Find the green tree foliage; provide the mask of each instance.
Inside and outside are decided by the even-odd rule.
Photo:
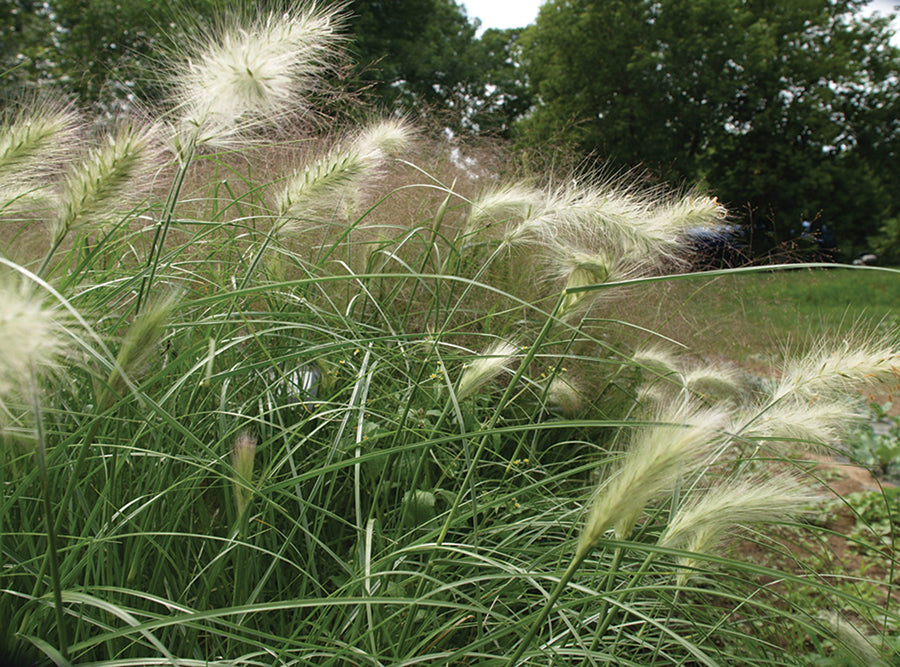
[[[508,134],[513,121],[531,105],[513,51],[517,31],[487,30],[480,39],[476,37],[478,25],[469,21],[463,8],[453,0],[354,0],[350,5],[350,30],[354,37],[351,49],[360,71],[359,78],[370,90],[377,101],[387,108],[409,112],[457,131]]]
[[[25,0],[1,0],[0,5],[0,71],[2,75],[0,86],[7,88],[19,85],[26,80],[36,80],[39,76],[39,72],[47,67],[48,52],[53,45],[52,25],[47,7],[42,3]]]
[[[14,93],[24,86],[51,86],[109,111],[134,94],[145,100],[152,100],[157,94],[158,77],[154,76],[154,64],[160,60],[163,51],[184,37],[180,26],[187,15],[208,15],[221,0],[54,0],[44,2],[26,0],[0,0],[0,36],[2,67],[12,72],[0,84],[6,94]]]
[[[347,5],[349,50],[354,63],[352,82],[368,91],[370,97],[387,109],[414,114],[459,132],[508,133],[514,120],[531,105],[512,49],[518,32],[489,30],[480,38],[476,37],[477,25],[470,23],[462,7],[453,0],[354,0]],[[53,85],[107,110],[133,95],[152,102],[159,94],[155,65],[166,49],[183,38],[182,25],[193,25],[214,13],[212,9],[230,4],[229,0],[56,0],[38,3],[30,0],[0,0],[0,69],[9,71],[0,85],[6,92],[19,89],[23,83]]]
[[[796,236],[804,219],[830,228],[847,253],[863,248],[867,237],[900,203],[888,186],[897,173],[893,158],[900,138],[896,119],[900,54],[890,43],[889,22],[883,18],[865,18],[859,13],[863,0],[795,0],[789,3],[748,0],[551,0],[543,6],[536,24],[526,30],[520,40],[525,66],[539,104],[521,126],[528,141],[553,141],[571,144],[620,168],[642,164],[664,179],[704,182],[757,229],[754,241],[767,245]]]

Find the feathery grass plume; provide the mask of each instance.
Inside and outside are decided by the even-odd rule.
[[[104,136],[92,147],[81,161],[71,165],[66,174],[58,214],[53,223],[53,246],[58,245],[69,232],[85,225],[100,223],[111,208],[135,202],[148,191],[151,181],[150,175],[159,165],[158,159],[161,154],[155,130],[149,126],[141,126],[135,123],[126,123]]]
[[[252,491],[248,488],[252,481],[254,466],[254,460],[257,447],[257,437],[248,431],[243,431],[236,438],[233,444],[232,460],[235,476],[233,484],[238,517],[243,517],[251,499]]]
[[[411,131],[404,123],[394,120],[385,120],[373,124],[366,128],[352,140],[333,148],[323,156],[290,176],[281,191],[276,195],[275,210],[278,220],[276,226],[290,230],[298,221],[321,215],[331,217],[338,209],[347,214],[352,212],[366,188],[376,177],[388,158],[403,149],[411,138]]]
[[[890,341],[896,339],[889,336],[855,335],[851,334],[840,343],[822,342],[803,358],[789,362],[785,367],[782,378],[775,390],[773,397],[776,401],[791,395],[802,395],[807,398],[857,393],[888,385],[900,384],[900,348]]]
[[[77,341],[73,337],[69,319],[65,311],[51,307],[32,290],[27,289],[4,277],[0,282],[0,381],[0,402],[13,395],[21,397],[23,390],[29,390],[37,377],[58,375],[73,355]]]
[[[662,346],[656,345],[640,349],[634,353],[632,359],[642,370],[642,381],[638,388],[637,400],[640,404],[659,405],[671,400],[680,390],[683,385],[681,381],[681,372],[682,363],[678,356]]]
[[[503,224],[514,220],[520,223],[542,214],[546,201],[546,196],[540,190],[521,183],[502,185],[486,192],[471,202],[470,211],[465,224],[463,235],[468,237],[498,224]]]
[[[665,531],[658,541],[660,546],[688,551],[699,554],[712,552],[736,527],[775,521],[783,521],[798,517],[809,510],[810,505],[821,498],[794,477],[781,475],[766,479],[741,479],[727,480],[706,491],[692,493],[670,519]],[[695,559],[683,558],[680,563],[685,567],[691,567]],[[688,573],[683,572],[679,577],[686,578]]]
[[[130,326],[126,333],[116,358],[116,365],[108,377],[105,389],[101,393],[100,405],[104,407],[124,390],[128,378],[143,371],[149,360],[160,353],[159,343],[172,312],[179,302],[179,295],[171,294],[142,311]]]
[[[675,197],[670,201],[664,202],[653,209],[649,220],[643,224],[661,236],[666,242],[674,245],[679,243],[685,232],[694,229],[710,228],[723,223],[727,218],[727,210],[713,197],[704,196],[696,193],[689,193],[680,197]]]
[[[245,12],[235,12],[223,19],[213,29],[199,30],[197,37],[183,48],[181,63],[174,70],[172,80],[178,115],[175,131],[176,153],[183,158],[190,151],[189,147],[206,143],[222,147],[239,143],[252,131],[277,122],[304,109],[305,96],[317,87],[320,76],[335,62],[342,37],[338,34],[342,21],[344,3],[292,2],[285,11],[275,11],[250,19]]]
[[[53,177],[75,150],[81,123],[79,115],[71,105],[55,99],[38,99],[24,102],[14,110],[6,113],[0,126],[0,213],[14,205],[22,204],[37,195],[39,189],[48,186],[47,179]]]
[[[660,423],[638,431],[618,464],[595,496],[579,541],[578,555],[585,553],[609,528],[613,528],[617,539],[627,538],[647,504],[658,495],[672,488],[679,479],[694,472],[708,454],[723,441],[728,419],[724,411],[708,408],[699,408],[693,402],[685,400],[660,409],[656,421]]]
[[[557,375],[555,375],[550,381],[547,387],[547,396],[546,401],[548,406],[553,410],[557,411],[567,418],[571,418],[575,416],[583,409],[584,403],[584,398],[582,393],[574,383]]]
[[[656,376],[647,378],[640,389],[642,395],[653,400],[661,400],[679,393],[687,393],[710,403],[738,398],[743,389],[740,376],[735,369],[717,364],[700,364],[683,360],[661,346],[654,346],[640,350],[633,355],[634,362]]]
[[[604,293],[578,289],[585,287],[623,280],[640,275],[641,269],[639,264],[601,252],[591,254],[550,241],[544,247],[542,253],[547,262],[547,274],[549,279],[561,279],[565,281],[565,292],[559,313],[560,317],[569,317],[582,314],[592,304],[597,302]]]
[[[681,368],[681,362],[675,354],[661,346],[656,345],[647,348],[643,348],[634,353],[632,357],[634,362],[640,366],[658,374],[665,375],[670,375],[678,372]]]
[[[734,369],[712,364],[699,368],[693,368],[685,371],[682,375],[683,388],[707,402],[715,402],[723,400],[733,399],[739,396],[742,390],[741,380],[738,374]]]
[[[457,399],[462,400],[469,396],[503,372],[520,350],[519,346],[506,341],[497,341],[482,353],[479,358],[469,363],[465,368],[460,378],[457,389]]]
[[[725,219],[725,209],[714,199],[691,194],[682,197],[668,196],[657,188],[641,189],[619,178],[587,185],[574,178],[565,186],[545,195],[545,201],[532,215],[510,230],[505,240],[509,244],[530,244],[547,248],[551,265],[573,255],[603,255],[629,267],[628,275],[619,275],[611,279],[623,279],[658,267],[663,262],[677,260],[684,245],[684,232],[692,227],[712,225]]]
[[[702,209],[697,198],[689,199],[677,206],[667,201],[658,189],[647,188],[642,190],[620,179],[588,185],[574,178],[570,183],[545,195],[545,202],[532,210],[532,215],[513,227],[503,239],[506,244],[532,246],[550,278],[563,280],[567,291],[562,308],[563,315],[580,314],[603,296],[619,296],[608,290],[572,290],[589,286],[624,280],[657,273],[666,266],[679,260],[684,243],[682,223],[702,217],[695,209]]]
[[[763,439],[776,442],[787,442],[795,444],[831,446],[838,443],[843,435],[852,427],[865,419],[865,414],[859,409],[858,402],[845,396],[811,401],[804,398],[800,400],[782,400],[753,410],[744,417],[738,419],[735,427],[737,435],[746,440]]]
[[[897,663],[888,661],[870,637],[865,634],[855,625],[834,611],[823,611],[815,616],[824,622],[840,641],[835,648],[849,660],[849,664],[864,665],[868,667],[885,667]],[[896,657],[896,651],[891,651],[893,657]]]
[[[566,185],[544,194],[544,201],[532,211],[532,215],[510,230],[506,236],[506,242],[514,245],[523,243],[541,245],[553,240],[560,244],[570,244],[590,250],[595,249],[609,250],[624,233],[629,232],[632,221],[643,214],[646,207],[627,189],[619,191],[610,184],[584,185],[573,179]]]

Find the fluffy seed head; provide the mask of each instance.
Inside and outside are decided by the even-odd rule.
[[[704,367],[690,369],[684,372],[682,376],[683,385],[686,390],[708,402],[722,400],[735,397],[741,392],[741,385],[739,377],[733,369],[714,365],[709,365]]]
[[[555,268],[562,273],[565,279],[565,292],[559,314],[561,318],[583,313],[584,309],[596,300],[596,292],[575,290],[621,278],[628,270],[619,263],[601,255],[589,256],[579,253],[575,253],[567,257],[559,257]]]
[[[547,389],[547,403],[549,407],[559,412],[566,417],[572,418],[581,411],[584,403],[584,399],[581,391],[571,382],[557,375],[552,378]]]
[[[100,139],[81,161],[72,165],[67,172],[58,213],[53,229],[54,241],[60,240],[70,231],[84,225],[97,222],[98,217],[108,213],[110,209],[132,203],[147,191],[151,182],[150,175],[157,166],[160,153],[153,128],[127,124],[120,127]]]
[[[763,480],[749,479],[726,481],[705,492],[698,492],[678,508],[659,541],[660,546],[698,553],[710,553],[737,527],[776,521],[785,521],[803,514],[819,497],[793,477],[783,475]],[[681,564],[687,568],[692,567],[693,559],[681,559]],[[689,576],[686,571],[679,575],[682,582]]]
[[[652,347],[640,349],[633,356],[634,362],[640,366],[660,374],[667,375],[677,372],[681,367],[681,363],[675,354],[665,348],[658,346],[652,346]]]
[[[538,190],[523,184],[507,184],[488,191],[472,202],[470,213],[466,222],[464,234],[467,235],[476,233],[495,224],[501,224],[511,221],[521,222],[539,216],[545,206],[545,195]]]
[[[36,100],[6,114],[0,126],[0,212],[31,198],[38,189],[47,186],[47,178],[52,178],[61,169],[61,165],[75,150],[81,119],[71,106],[54,100]]]
[[[890,386],[900,383],[900,349],[886,337],[878,338],[850,335],[841,344],[823,343],[803,358],[790,362],[785,368],[782,379],[774,393],[774,400],[779,400],[786,396],[800,394],[811,398],[861,392],[885,385]]]
[[[579,542],[579,553],[588,550],[610,527],[614,528],[616,537],[622,539],[628,536],[647,504],[659,494],[672,488],[678,479],[696,470],[708,453],[721,442],[728,421],[725,413],[718,410],[699,408],[687,400],[661,409],[658,415],[659,424],[639,431],[618,465],[595,497]]]
[[[884,658],[888,656],[883,653],[873,639],[865,634],[855,625],[836,612],[830,611],[823,611],[816,616],[824,621],[841,642],[836,647],[850,659],[850,664],[865,665],[872,667],[888,667],[889,663]]]
[[[492,345],[477,359],[468,364],[460,378],[457,390],[457,399],[461,400],[467,397],[499,375],[515,357],[519,349],[517,345],[504,341],[498,341]]]
[[[398,119],[382,119],[371,124],[364,128],[354,143],[356,150],[366,159],[375,163],[381,163],[386,157],[398,155],[406,149],[412,136],[412,131],[409,125]]]
[[[727,211],[715,198],[694,194],[689,194],[661,205],[653,211],[653,226],[666,231],[673,236],[679,236],[690,229],[709,228],[721,224],[727,217]]]
[[[303,104],[303,95],[315,87],[317,77],[334,60],[341,14],[341,3],[324,6],[313,3],[296,3],[283,13],[273,12],[257,18],[245,27],[245,17],[234,15],[187,47],[183,63],[175,71],[173,81],[180,115],[179,131],[182,145],[207,143],[226,146],[249,131],[276,121]]]
[[[71,357],[76,344],[68,325],[68,320],[63,312],[48,305],[31,290],[22,289],[9,280],[0,280],[0,382],[0,401],[32,385],[38,376],[54,375],[60,372],[65,361]]]
[[[291,228],[296,221],[321,216],[331,217],[338,211],[348,214],[353,212],[366,189],[378,176],[388,158],[405,147],[411,136],[409,128],[398,121],[385,120],[369,126],[353,139],[332,149],[326,154],[290,176],[281,190],[276,196],[275,207],[280,227]]]
[[[116,364],[107,381],[107,391],[101,394],[101,403],[113,399],[125,387],[125,378],[144,371],[150,359],[160,351],[159,344],[172,312],[178,302],[178,295],[172,294],[153,304],[141,312],[131,325],[125,335],[116,358]]]
[[[703,493],[697,493],[682,504],[671,519],[659,542],[661,546],[701,553],[710,552],[733,527],[771,521],[781,521],[795,517],[807,511],[810,504],[819,498],[811,490],[792,477],[783,475],[766,479],[743,479],[726,481]]]
[[[854,401],[839,397],[816,400],[809,400],[804,397],[799,400],[782,400],[754,412],[743,418],[742,422],[736,425],[736,434],[745,439],[764,439],[770,442],[808,445],[834,445],[854,425],[861,422],[865,417],[858,408]]]

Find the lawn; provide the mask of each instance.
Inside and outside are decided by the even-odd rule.
[[[783,358],[787,351],[800,352],[825,335],[840,336],[857,327],[872,331],[894,327],[900,319],[900,290],[896,271],[848,268],[774,270],[707,277],[702,274],[682,280],[651,283],[634,288],[630,298],[619,304],[616,314],[710,355],[723,357],[750,367],[765,367]]]

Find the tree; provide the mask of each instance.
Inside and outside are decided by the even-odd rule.
[[[469,21],[464,10],[453,0],[355,0],[351,4],[349,30],[354,35],[350,49],[358,68],[360,81],[383,107],[424,117],[439,127],[449,127],[458,132],[475,132],[508,133],[513,121],[531,105],[513,53],[517,31],[487,30],[479,40],[476,36],[478,25]]]
[[[453,0],[353,0],[347,7],[348,50],[355,65],[350,83],[369,92],[369,98],[388,110],[423,116],[437,127],[449,127],[458,132],[508,133],[513,121],[531,105],[513,51],[517,31],[487,30],[481,39],[476,38],[477,25],[470,23],[462,7]],[[0,0],[0,68],[11,71],[0,85],[8,91],[18,89],[23,82],[55,86],[108,112],[132,96],[150,102],[162,94],[154,65],[163,49],[182,40],[185,18],[214,15],[213,8],[233,4],[230,0],[50,0],[38,3],[27,0]]]
[[[106,111],[115,111],[115,106],[132,95],[151,102],[159,93],[159,78],[153,74],[161,52],[183,36],[182,21],[188,14],[207,15],[223,0],[130,0],[126,2],[111,0],[51,0],[44,2],[25,0],[0,0],[0,25],[2,29],[3,61],[0,67],[15,68],[1,83],[5,93],[10,94],[24,85],[54,87],[79,99],[84,103],[98,105]]]
[[[891,43],[888,20],[861,17],[862,0],[795,0],[787,4],[762,0],[552,0],[543,6],[536,24],[525,31],[520,41],[525,67],[539,103],[520,126],[528,141],[562,140],[608,161],[613,167],[645,166],[663,178],[707,184],[735,210],[765,227],[770,241],[782,241],[799,232],[804,219],[827,225],[848,252],[857,252],[876,223],[897,208],[887,188],[887,160],[896,150],[898,134],[885,107],[894,109],[900,57]]]

